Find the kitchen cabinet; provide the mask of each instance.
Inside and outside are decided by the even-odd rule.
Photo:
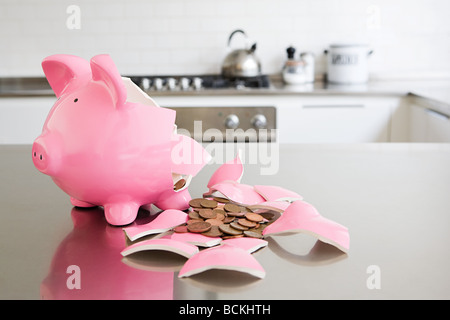
[[[389,95],[339,94],[241,94],[201,94],[183,95],[156,95],[151,97],[162,107],[199,107],[203,108],[246,107],[276,107],[277,142],[282,143],[353,143],[376,142],[450,142],[450,119],[446,104],[439,108],[429,100],[412,96]],[[0,97],[0,144],[31,144],[40,133],[47,115],[56,100],[55,96],[31,96],[27,97]]]
[[[397,99],[384,99],[365,97],[313,97],[315,98],[298,99],[285,106],[281,106],[278,110],[281,123],[286,124],[280,126],[280,136],[283,142],[292,143],[348,143],[371,142],[390,142],[391,116],[395,107],[398,102]]]
[[[253,95],[248,96],[174,97],[167,97],[159,96],[154,98],[161,106],[170,107],[189,107],[196,106],[201,107],[212,106],[216,107],[257,106],[276,106],[276,121],[278,132],[278,142],[283,143],[343,143],[366,142],[390,142],[391,120],[392,114],[399,103],[401,97],[384,97],[339,95],[267,95],[263,96]]]
[[[55,97],[48,96],[44,97],[8,97],[0,98],[0,144],[31,144],[37,136],[41,133],[43,125],[48,114],[56,99]]]
[[[450,116],[439,111],[434,110],[425,106],[418,104],[411,104],[409,109],[410,113],[410,140],[417,142],[450,142]]]

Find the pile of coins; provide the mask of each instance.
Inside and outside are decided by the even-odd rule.
[[[189,219],[186,224],[174,228],[173,231],[181,233],[186,232],[199,233],[211,237],[221,237],[225,239],[240,237],[262,238],[262,230],[266,227],[267,223],[273,216],[268,212],[260,213],[255,213],[243,205],[231,202],[225,198],[219,198],[215,197],[210,199],[202,198],[198,198],[192,199],[189,203],[190,207],[188,211]]]

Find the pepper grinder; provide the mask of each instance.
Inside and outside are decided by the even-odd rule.
[[[297,60],[294,58],[296,49],[291,46],[286,49],[288,58],[283,67],[282,72],[283,80],[288,84],[302,84],[306,82],[305,67],[304,69],[305,63],[301,60]]]

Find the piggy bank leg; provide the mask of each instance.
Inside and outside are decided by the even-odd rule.
[[[189,202],[191,199],[188,189],[184,189],[184,190],[177,192],[175,192],[171,190],[162,196],[160,199],[155,205],[159,208],[163,210],[174,209],[181,210],[185,210],[189,208]]]
[[[136,219],[137,215],[140,205],[135,203],[120,203],[108,204],[104,205],[105,217],[108,223],[112,225],[118,226],[125,225],[132,223]]]
[[[90,207],[95,207],[96,205],[86,202],[79,200],[75,198],[71,197],[70,200],[72,204],[73,205],[77,207],[89,208]]]

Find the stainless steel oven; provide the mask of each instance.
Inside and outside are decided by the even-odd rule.
[[[276,108],[267,106],[243,106],[223,107],[215,106],[207,107],[203,106],[199,107],[167,107],[177,112],[176,119],[176,123],[180,132],[186,131],[191,137],[200,142],[276,142]]]
[[[196,106],[191,104],[184,106],[160,105],[177,111],[176,122],[179,131],[188,134],[199,142],[276,142],[276,106],[262,106],[254,105],[237,106],[221,105],[219,101],[217,104]],[[205,92],[215,90],[215,93],[222,93],[228,89],[228,93],[234,90],[255,90],[269,88],[271,84],[268,75],[263,75],[252,77],[237,77],[231,78],[218,75],[190,75],[188,76],[130,76],[131,80],[138,85],[151,96],[155,93],[167,95],[194,95],[200,91]]]

